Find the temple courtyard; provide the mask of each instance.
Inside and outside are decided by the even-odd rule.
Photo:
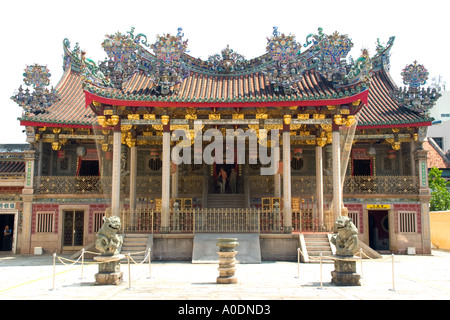
[[[373,260],[364,259],[362,264],[357,261],[357,271],[361,276],[361,286],[339,287],[331,284],[331,273],[334,269],[334,263],[307,263],[264,261],[260,264],[236,264],[236,276],[239,281],[235,284],[217,284],[218,265],[213,263],[201,264],[186,262],[174,262],[152,261],[150,265],[146,262],[137,261],[128,265],[126,257],[122,262],[123,282],[118,285],[95,285],[95,275],[98,271],[98,265],[87,259],[81,267],[81,259],[74,265],[67,256],[56,256],[54,268],[53,255],[0,255],[0,299],[5,300],[176,300],[175,304],[169,308],[168,313],[189,312],[189,302],[180,300],[203,300],[207,306],[206,300],[225,300],[228,305],[247,302],[237,300],[259,300],[255,303],[270,306],[270,300],[443,300],[450,299],[450,251],[433,250],[431,255],[395,255],[393,264],[391,255],[383,255],[382,259]]]

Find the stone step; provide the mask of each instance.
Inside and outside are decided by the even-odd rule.
[[[148,234],[125,234],[123,240],[122,248],[121,249],[121,253],[124,254],[130,253],[133,260],[139,263],[143,260],[147,253],[149,236]]]
[[[234,199],[227,200],[213,201],[212,201],[208,199],[208,200],[207,204],[208,208],[244,208],[245,206],[245,201],[242,200],[242,201]]]
[[[320,253],[322,253],[322,257],[323,261],[328,260],[332,261],[331,260],[332,252],[330,251],[324,251],[320,250],[322,251],[314,251],[308,252],[308,257],[309,255],[310,262],[319,262]],[[314,256],[314,261],[311,261],[311,260]]]
[[[123,243],[126,244],[124,243],[137,244],[141,244],[146,245],[148,240],[146,239],[138,239],[138,240],[131,238],[132,239],[128,238],[124,238],[124,239]]]
[[[322,262],[326,263],[330,263],[334,261],[330,258],[332,255],[332,251],[330,243],[329,244],[328,234],[324,233],[305,233],[303,235],[305,242],[306,249],[309,257],[312,259],[308,260],[312,263],[320,263],[319,257],[322,252]]]
[[[307,237],[308,239],[317,238],[328,238],[328,234],[326,233],[305,233],[303,234],[306,240]]]
[[[329,248],[329,242],[327,241],[311,241],[313,242],[305,240],[306,245],[309,246],[328,246]]]
[[[123,237],[129,239],[148,239],[148,234],[136,233],[126,233],[128,234],[124,234]]]
[[[122,252],[126,252],[126,250],[135,252],[138,251],[145,251],[147,247],[146,245],[138,244],[140,245],[135,245],[131,244],[131,245],[127,243],[128,244],[122,245]]]
[[[318,243],[329,243],[329,242],[328,238],[323,238],[325,239],[319,238],[321,239],[317,238],[309,239],[310,238],[305,238],[305,242],[313,244]]]
[[[329,244],[328,246],[324,245],[325,246],[309,246],[307,247],[308,253],[313,252],[328,251],[332,252],[331,251]]]
[[[332,254],[330,248],[328,247],[329,248],[324,248],[316,249],[308,248],[308,254],[311,255],[320,255],[321,251],[323,256]]]

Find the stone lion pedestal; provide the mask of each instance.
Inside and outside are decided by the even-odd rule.
[[[95,261],[99,262],[99,272],[95,276],[95,280],[96,280],[95,284],[100,285],[117,285],[123,282],[123,273],[120,269],[120,260],[125,258],[125,255],[121,254],[118,254],[113,256],[100,256],[94,257]]]
[[[237,283],[237,279],[235,276],[235,261],[235,255],[239,252],[235,251],[235,247],[239,245],[236,238],[227,238],[225,239],[218,239],[217,246],[219,246],[219,253],[218,251],[219,259],[219,276],[216,281],[219,284],[233,284]]]
[[[99,262],[99,272],[95,276],[96,284],[101,285],[119,285],[123,280],[123,272],[120,271],[120,260],[126,257],[120,253],[120,249],[123,243],[123,238],[121,235],[117,234],[121,227],[121,222],[119,217],[115,216],[110,217],[104,217],[102,226],[98,231],[95,245],[101,254],[101,256],[94,257],[95,261]]]
[[[354,255],[358,249],[358,233],[357,229],[349,217],[341,216],[336,219],[334,227],[334,233],[330,242],[336,246],[335,264],[335,270],[331,272],[332,278],[332,283],[339,286],[360,286],[360,275],[356,273],[356,262],[354,259]]]
[[[331,282],[336,285],[341,286],[361,286],[360,279],[360,275],[356,273],[356,261],[349,259],[353,259],[353,257],[335,256],[333,257],[336,258],[334,265],[335,265],[335,270],[331,272],[332,278]]]

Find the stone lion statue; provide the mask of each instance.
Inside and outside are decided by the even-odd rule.
[[[341,216],[336,219],[334,227],[334,233],[331,239],[331,243],[336,246],[336,255],[341,256],[353,256],[357,252],[358,248],[358,231],[350,218]]]
[[[119,217],[115,216],[105,217],[103,219],[104,223],[97,233],[97,237],[95,245],[97,249],[102,253],[102,255],[110,256],[118,254],[123,242],[123,237],[117,233],[121,227],[121,222]]]

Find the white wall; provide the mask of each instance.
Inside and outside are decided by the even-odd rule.
[[[450,149],[450,117],[444,117],[441,115],[446,114],[450,115],[450,91],[441,91],[442,96],[438,100],[436,104],[430,111],[430,116],[434,118],[436,122],[437,120],[442,122],[434,124],[428,128],[428,132],[427,136],[432,138],[441,137],[443,138],[443,151],[446,152]]]
[[[442,96],[438,99],[435,105],[430,111],[430,116],[434,118],[436,122],[437,121],[439,120],[444,121],[450,121],[450,117],[443,117],[440,115],[445,114],[450,114],[450,91],[442,91],[440,92]]]

